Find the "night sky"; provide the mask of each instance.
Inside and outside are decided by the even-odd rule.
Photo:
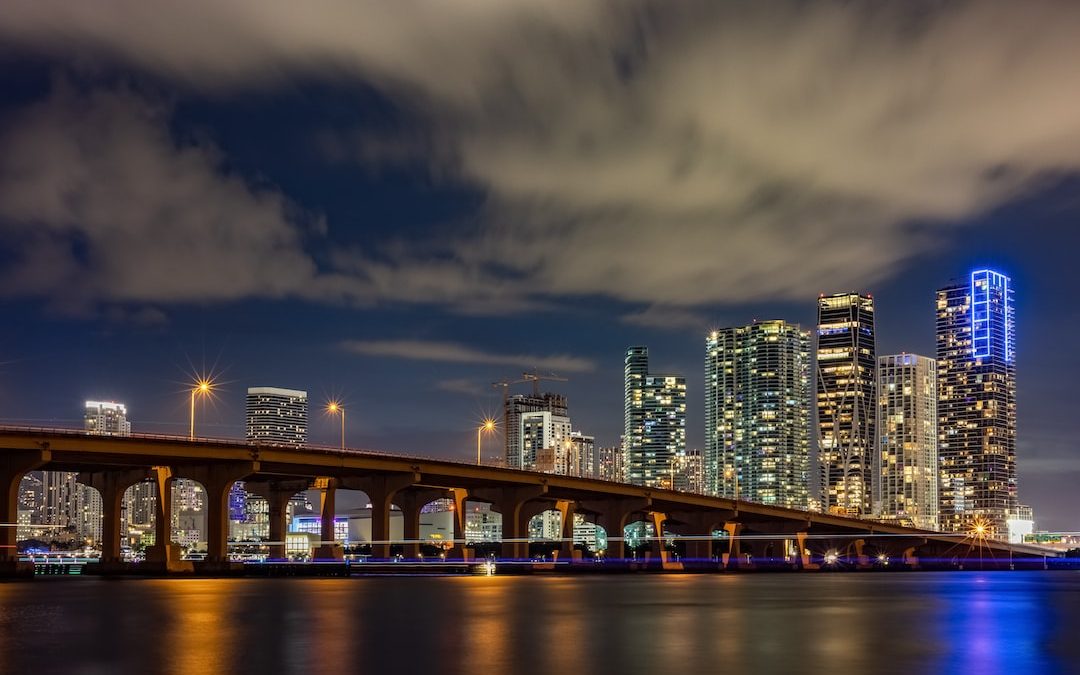
[[[332,395],[346,401],[349,445],[465,459],[473,452],[477,421],[498,411],[502,397],[490,384],[533,368],[562,375],[575,427],[613,446],[622,428],[622,353],[629,344],[649,345],[654,369],[688,376],[688,444],[702,447],[704,338],[708,328],[778,317],[813,326],[816,295],[855,289],[875,294],[879,354],[907,351],[934,355],[934,289],[985,264],[1012,275],[1018,307],[1019,499],[1034,506],[1038,529],[1079,530],[1075,338],[1080,332],[1076,285],[1080,172],[1080,4],[1068,2],[786,2],[325,0],[302,3],[202,0],[184,2],[7,0],[0,22],[0,290],[6,312],[0,330],[0,415],[7,424],[80,425],[84,399],[123,400],[135,431],[187,433],[187,384],[196,371],[212,371],[220,384],[215,403],[198,416],[202,435],[242,436],[246,386],[306,388],[312,400],[311,440],[336,443],[337,424],[316,411]]]

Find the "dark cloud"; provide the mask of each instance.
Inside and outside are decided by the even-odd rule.
[[[0,34],[26,49],[127,64],[213,91],[274,85],[290,78],[328,77],[370,83],[429,125],[414,137],[349,140],[358,162],[416,161],[418,151],[440,174],[481,187],[491,196],[478,228],[439,234],[421,246],[387,246],[388,256],[356,251],[338,258],[341,274],[319,279],[323,294],[368,302],[383,300],[522,309],[544,298],[599,295],[659,307],[803,297],[817,290],[867,287],[895,273],[912,256],[944,241],[960,223],[1080,164],[1080,97],[1075,86],[1080,4],[1061,2],[854,3],[560,2],[491,3],[486,1],[393,3],[332,0],[301,5],[197,1],[153,6],[131,0],[85,6],[39,0],[9,6]],[[244,260],[284,276],[258,274],[241,262],[233,281],[204,289],[161,260],[161,285],[134,284],[126,271],[103,266],[85,279],[123,297],[282,295],[318,274],[297,246],[298,227],[286,217],[279,195],[258,192],[219,172],[204,148],[179,148],[151,137],[146,141],[222,185],[197,184],[224,213],[224,201],[244,208],[228,212],[241,224],[224,243],[246,242],[247,223],[268,223]],[[38,290],[84,272],[49,235],[27,237],[19,284]],[[55,193],[26,182],[28,214],[55,209]],[[150,217],[172,212],[178,195],[154,193],[137,202]],[[191,227],[187,242],[208,233],[181,217],[174,229]],[[63,275],[37,280],[35,270],[55,264]],[[40,171],[50,178],[57,151]],[[171,176],[147,173],[156,183]]]

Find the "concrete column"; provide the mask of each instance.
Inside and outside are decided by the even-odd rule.
[[[614,562],[622,562],[625,558],[624,530],[632,514],[647,511],[651,505],[651,498],[621,498],[605,500],[585,501],[578,504],[580,509],[598,514],[597,523],[604,528],[607,538],[607,549],[604,555],[605,559]]]
[[[321,490],[320,495],[320,544],[314,555],[315,559],[332,560],[343,560],[344,555],[341,545],[337,544],[335,534],[336,492],[338,479],[326,477],[316,479],[316,487]]]
[[[519,486],[489,489],[478,489],[473,491],[475,497],[492,502],[495,508],[502,515],[502,558],[510,560],[528,560],[528,519],[532,516],[524,508],[527,502],[547,493],[546,483],[534,486]]]
[[[207,553],[206,562],[213,566],[228,562],[229,496],[234,483],[258,472],[261,466],[258,460],[247,462],[231,462],[178,469],[175,477],[189,479],[201,483],[206,491],[207,499]]]
[[[470,561],[473,557],[473,548],[466,546],[467,501],[468,491],[463,488],[454,488],[449,491],[449,495],[453,500],[454,507],[453,516],[453,541],[451,549],[447,553],[447,558],[451,560],[459,560]]]
[[[575,550],[574,545],[574,523],[576,511],[576,503],[566,500],[559,500],[556,504],[556,509],[560,512],[561,522],[561,538],[558,557],[567,561],[573,561],[580,558],[580,552]]]
[[[51,451],[47,449],[29,451],[6,450],[0,451],[0,523],[16,524],[18,519],[18,497],[20,484],[25,473],[45,466],[51,459]],[[19,570],[17,544],[17,527],[0,526],[0,575],[15,574],[27,572],[32,575],[33,571],[32,565]]]
[[[653,511],[648,514],[648,521],[653,525],[654,535],[650,542],[649,551],[651,562],[655,563],[658,561],[661,566],[666,566],[668,562],[668,551],[664,548],[663,525],[667,518],[664,512]]]
[[[818,565],[812,562],[810,554],[808,552],[808,541],[807,543],[808,533],[805,531],[796,532],[795,538],[796,556],[796,566],[804,570],[818,569]]]
[[[80,473],[77,478],[78,482],[93,488],[99,492],[102,500],[102,549],[101,564],[115,564],[121,562],[121,518],[123,497],[127,489],[145,480],[147,476],[146,470],[132,470],[89,472]]]
[[[271,543],[269,547],[269,559],[282,560],[286,558],[287,554],[285,542],[287,535],[288,503],[296,493],[282,490],[272,491],[267,499],[268,503],[269,530],[268,537]]]
[[[384,560],[390,558],[390,517],[395,495],[401,490],[413,485],[421,479],[420,474],[416,472],[409,473],[376,475],[359,479],[348,478],[342,481],[342,487],[362,490],[368,495],[371,505],[371,547],[373,560]]]
[[[726,522],[723,528],[727,534],[728,544],[729,544],[728,553],[722,555],[722,562],[723,566],[729,569],[736,569],[742,564],[742,541],[741,539],[743,526],[739,523],[733,522]]]
[[[155,544],[147,550],[146,557],[147,563],[163,567],[164,571],[177,570],[180,566],[180,559],[181,555],[180,546],[171,541],[172,525],[172,487],[174,480],[172,468],[167,466],[154,466],[150,471],[156,489],[155,510]]]
[[[267,500],[268,504],[269,532],[269,558],[275,560],[284,560],[287,555],[285,543],[288,523],[288,503],[296,494],[304,491],[310,487],[308,479],[297,479],[274,480],[262,482],[245,481],[246,490]]]
[[[398,492],[394,499],[401,511],[403,516],[404,557],[408,560],[420,560],[420,514],[424,506],[431,502],[448,496],[447,491],[438,489],[410,489],[406,488]]]

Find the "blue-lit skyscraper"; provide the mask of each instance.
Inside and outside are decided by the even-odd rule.
[[[1007,531],[1006,522],[1017,506],[1015,457],[1016,433],[1015,321],[1012,284],[1010,278],[989,268],[973,271],[969,278],[937,291],[937,336],[941,528],[946,531],[967,532],[978,522],[983,522],[999,538],[1005,538]]]

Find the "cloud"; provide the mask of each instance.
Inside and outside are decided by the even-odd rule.
[[[595,369],[595,364],[589,359],[567,355],[552,355],[542,356],[522,354],[502,354],[483,351],[457,343],[413,340],[364,341],[357,340],[345,340],[340,345],[347,351],[362,355],[437,362],[516,366],[564,372],[587,372]]]
[[[930,3],[627,1],[584,3],[538,0],[509,3],[463,0],[450,12],[437,0],[404,3],[334,0],[303,4],[197,0],[152,7],[136,0],[114,0],[91,7],[52,0],[25,0],[8,7],[0,31],[8,43],[66,58],[128,64],[198,88],[234,90],[314,77],[373,85],[426,126],[404,137],[348,138],[358,163],[428,162],[438,175],[482,188],[489,196],[479,226],[454,232],[434,231],[428,241],[381,242],[380,255],[352,251],[336,260],[343,270],[319,283],[362,300],[521,307],[553,298],[604,296],[638,304],[674,307],[792,298],[839,288],[865,288],[899,271],[913,256],[947,242],[960,223],[1080,166],[1080,94],[1072,84],[1080,51],[1080,4],[1045,0]],[[262,251],[275,264],[295,248],[278,200],[249,189],[249,206],[277,223]],[[303,255],[285,267],[292,280],[243,273],[233,292],[272,295],[315,273]],[[73,264],[53,246],[28,247],[29,270]]]
[[[660,306],[654,305],[622,316],[621,321],[626,324],[646,327],[676,329],[704,329],[708,324],[708,320],[698,313],[681,308]]]
[[[435,383],[435,387],[437,390],[474,396],[478,397],[491,394],[491,389],[474,380],[467,378],[457,378],[453,379],[441,380]]]

